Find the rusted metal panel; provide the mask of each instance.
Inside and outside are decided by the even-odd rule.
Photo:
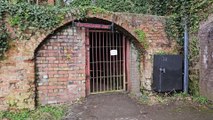
[[[75,22],[75,25],[78,27],[93,28],[96,29],[111,29],[111,25],[98,24],[86,23]]]

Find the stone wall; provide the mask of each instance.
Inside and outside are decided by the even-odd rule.
[[[80,48],[83,44],[84,39],[82,34],[78,33],[77,35],[63,36],[60,31],[60,27],[70,25],[68,24],[77,18],[68,13],[60,25],[53,30],[45,31],[39,30],[32,36],[30,40],[14,40],[11,44],[11,49],[6,54],[6,59],[0,62],[0,110],[3,110],[15,108],[21,109],[25,108],[34,109],[35,105],[35,100],[38,96],[42,104],[51,103],[57,103],[58,101],[65,102],[69,99],[73,100],[81,96],[85,96],[85,88],[83,88],[85,79],[85,75],[81,64],[76,61],[86,62],[83,60],[85,56],[82,52],[84,51],[84,47]],[[92,13],[88,12],[87,18],[94,18],[111,22],[113,22],[122,29],[125,35],[129,35],[133,38],[132,42],[138,47],[135,49],[143,49],[143,43],[140,43],[135,30],[141,30],[145,32],[147,41],[149,45],[148,49],[144,50],[144,55],[145,57],[142,61],[141,66],[140,77],[135,75],[135,81],[141,81],[141,85],[147,89],[151,89],[152,77],[152,64],[153,54],[160,51],[172,51],[175,45],[168,40],[165,31],[165,18],[163,17],[147,15],[130,14],[126,13],[113,13],[109,12],[103,13]],[[66,43],[59,44],[62,46],[66,46],[66,44],[73,44],[80,46],[77,48],[73,47],[71,51],[54,50],[53,43],[60,38],[54,38],[55,35],[59,35],[61,40]],[[60,69],[60,63],[56,64],[59,59],[51,58],[51,55],[56,55],[61,58],[66,52],[70,52],[71,56],[64,56],[64,59],[76,59],[72,62],[76,65],[71,65],[70,63],[66,63],[66,60],[62,60],[61,66],[63,66],[67,70],[61,71],[51,71],[52,68]],[[62,81],[63,87],[60,86],[50,87],[54,85],[54,81]],[[73,42],[69,43],[64,39],[70,36]],[[76,55],[81,50],[82,59],[79,60],[80,57]],[[61,91],[63,95],[66,95],[66,98],[54,98],[61,96]],[[50,69],[45,69],[46,64],[50,65]],[[133,61],[135,61],[136,53],[133,54]],[[49,88],[46,82],[51,80]],[[63,88],[65,86],[69,89],[65,92]],[[64,78],[71,78],[66,80],[62,79],[62,73]],[[35,87],[35,80],[39,84]],[[68,26],[68,31],[73,32]],[[50,51],[47,57],[46,51]],[[57,52],[61,52],[61,55],[57,55]],[[46,70],[46,74],[38,70],[44,71]],[[42,90],[38,93],[36,89]],[[35,73],[37,73],[38,77],[35,77]],[[71,72],[68,76],[67,71]],[[69,32],[65,32],[65,34],[70,34]],[[135,82],[135,84],[139,84],[140,82]],[[81,39],[77,40],[80,35]],[[51,35],[55,30],[55,34]],[[77,32],[80,30],[80,29],[76,29]],[[72,73],[74,70],[77,73]],[[39,57],[36,59],[35,55]],[[44,63],[48,61],[51,63]],[[45,61],[41,60],[45,58]],[[135,67],[134,70],[138,70]],[[79,92],[79,95],[75,94]],[[134,67],[138,65],[133,65]],[[79,68],[79,70],[75,70]]]
[[[139,53],[138,53],[139,51],[135,48],[134,44],[131,44],[130,47],[130,60],[131,58],[130,63],[130,75],[131,85],[130,89],[131,87],[131,92],[137,95],[140,95],[140,91],[141,83],[140,79],[142,75],[141,74],[141,70],[140,72],[141,67],[140,62],[141,62],[139,58]]]
[[[201,94],[205,96],[211,100],[213,100],[213,65],[213,15],[211,15],[208,20],[201,23],[199,32],[200,48],[200,90]]]

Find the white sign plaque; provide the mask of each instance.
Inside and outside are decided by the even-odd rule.
[[[110,50],[110,55],[112,56],[116,56],[118,52],[116,51],[118,50]]]

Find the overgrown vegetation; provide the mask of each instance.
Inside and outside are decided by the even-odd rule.
[[[120,12],[140,13],[147,14],[153,14],[157,15],[168,16],[166,24],[167,32],[169,38],[174,39],[181,45],[183,44],[183,22],[185,18],[185,16],[188,16],[187,22],[190,27],[190,33],[197,32],[199,22],[204,19],[211,13],[213,12],[212,7],[213,1],[211,0],[177,0],[146,0],[142,0],[144,1],[138,0],[95,0],[95,2],[91,2],[94,0],[87,0],[81,1],[77,0],[73,0],[70,5],[74,7],[79,6],[94,6],[99,7],[105,9],[109,11]]]
[[[183,92],[174,92],[176,91],[169,93],[161,93],[159,94],[155,93],[143,92],[142,96],[138,98],[136,99],[138,99],[140,103],[145,104],[151,105],[160,104],[167,104],[174,101],[183,101],[185,102],[194,103],[202,105],[212,106],[212,104],[206,97],[200,96],[190,96],[190,95]],[[130,95],[130,97],[134,97],[134,95]]]
[[[139,39],[139,41],[143,46],[146,50],[149,46],[148,41],[146,39],[146,35],[144,31],[142,30],[136,29],[134,32],[136,33]]]
[[[189,57],[190,69],[190,93],[196,96],[199,92],[198,88],[198,82],[199,78],[198,74],[194,74],[194,68],[198,61],[199,51],[197,34],[200,21],[205,19],[211,13],[213,13],[213,0],[150,0],[94,0],[73,0],[68,6],[63,6],[60,0],[56,0],[58,1],[56,6],[39,6],[34,4],[26,3],[26,0],[22,0],[18,2],[15,0],[14,4],[7,3],[6,0],[0,0],[0,23],[2,23],[3,13],[7,13],[9,16],[9,23],[16,29],[16,33],[19,37],[23,37],[22,33],[27,33],[34,34],[36,29],[49,29],[53,28],[60,23],[67,11],[70,11],[71,8],[80,8],[77,10],[72,10],[76,13],[71,14],[80,18],[85,17],[87,8],[93,8],[94,14],[98,12],[112,11],[117,12],[124,12],[139,13],[160,15],[167,16],[166,25],[166,30],[168,37],[172,40],[176,40],[179,45],[181,46],[179,50],[180,54],[182,52],[183,40],[183,23],[184,19],[187,19],[187,23],[189,27],[190,39],[190,47],[189,51],[190,53]],[[8,35],[4,23],[0,27],[0,58],[8,48]],[[140,31],[139,37],[144,38]]]
[[[32,5],[28,3],[24,2],[23,2],[16,4],[12,4],[4,1],[0,1],[0,24],[1,22],[0,31],[0,58],[2,58],[5,52],[9,47],[9,36],[7,32],[7,30],[5,26],[7,20],[12,27],[15,32],[16,37],[20,38],[18,39],[23,39],[24,36],[27,40],[30,36],[34,34],[36,30],[40,29],[44,29],[45,30],[54,28],[54,27],[60,23],[63,18],[65,14],[66,9],[60,8],[56,6],[44,6]]]
[[[151,8],[150,4],[151,6],[151,1],[149,0],[142,0],[144,1],[138,0],[94,0],[96,1],[92,0],[87,0],[81,1],[77,0],[73,0],[71,3],[71,6],[75,7],[78,6],[94,6],[99,7],[105,9],[109,11],[119,12],[123,12],[140,13],[151,13],[150,6]]]
[[[8,48],[9,46],[8,35],[6,27],[4,21],[3,23],[4,18],[4,14],[6,5],[2,2],[0,2],[0,25],[1,23],[0,30],[0,59],[2,59],[4,54]]]
[[[0,119],[2,119],[6,118],[10,120],[61,120],[65,113],[65,107],[61,106],[43,106],[45,107],[40,107],[35,110],[31,111],[27,110],[8,112],[9,111],[1,112],[0,113]]]
[[[65,6],[55,5],[57,6],[43,5],[31,4],[31,2],[26,2],[26,0],[18,1],[12,1],[8,2],[7,0],[4,0],[0,1],[0,23],[2,24],[0,27],[0,58],[2,58],[5,52],[9,47],[9,36],[7,32],[7,30],[4,23],[8,22],[9,24],[13,29],[14,33],[19,40],[25,39],[25,40],[29,39],[39,30],[50,30],[54,28],[61,23],[62,19],[63,21],[67,12],[68,14],[68,11],[71,16],[75,16],[78,20],[79,19],[86,17],[88,9],[89,10],[94,14],[99,13],[106,13],[107,11],[101,8],[100,8],[93,6],[86,6],[82,7],[76,6],[68,6],[70,5]]]
[[[63,19],[65,12],[64,10],[54,6],[45,6],[31,5],[27,3],[19,3],[21,4],[8,5],[8,7],[7,12],[8,12],[10,16],[9,21],[10,23],[13,27],[16,26],[22,30],[26,30],[27,28],[32,29],[36,28],[39,29],[48,29],[52,28],[58,24],[59,24],[62,19]]]
[[[177,1],[175,0],[171,0],[169,1],[165,0],[161,1],[159,0],[155,0],[157,4],[155,5],[154,14],[170,16],[167,18],[166,25],[166,31],[169,38],[176,40],[178,44],[179,42],[180,48],[180,53],[182,53],[183,41],[183,28],[184,20],[186,19],[189,29],[189,38],[190,36],[189,45],[189,61],[190,71],[189,80],[190,78],[189,87],[190,91],[189,89],[190,94],[194,95],[195,96],[199,96],[199,85],[198,87],[199,79],[199,69],[194,67],[198,64],[199,58],[199,50],[198,33],[199,23],[207,18],[207,16],[213,13],[213,1],[211,0],[186,0],[188,1],[182,0]]]

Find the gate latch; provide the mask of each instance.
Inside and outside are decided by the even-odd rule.
[[[166,72],[165,68],[159,68],[159,70],[161,73],[165,73]]]

